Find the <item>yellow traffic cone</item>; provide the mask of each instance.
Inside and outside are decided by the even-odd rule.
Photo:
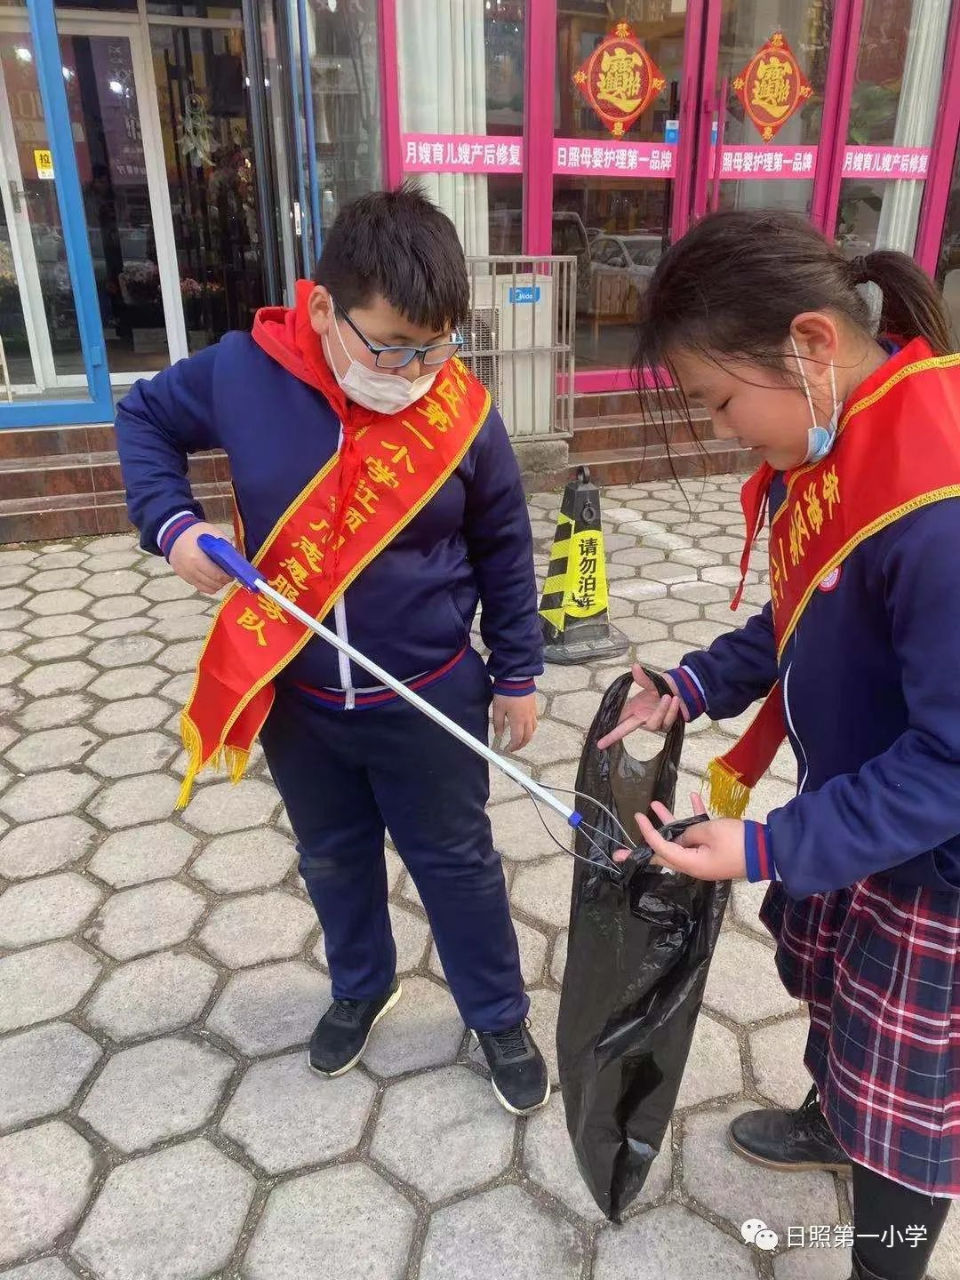
[[[547,662],[574,664],[594,658],[616,656],[627,652],[630,642],[609,620],[605,556],[600,509],[599,489],[590,480],[589,469],[580,467],[576,479],[565,486],[539,612],[545,642],[544,657]]]

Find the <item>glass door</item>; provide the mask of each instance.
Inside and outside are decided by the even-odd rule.
[[[73,115],[69,101],[68,65],[61,60],[52,0],[32,0],[29,9],[23,3],[4,6],[0,20],[0,323],[7,377],[0,391],[0,426],[26,426],[103,420],[111,415],[112,405],[92,259],[85,233],[84,201],[74,148]]]
[[[921,207],[926,186],[943,76],[950,14],[950,0],[865,0],[855,70],[849,91],[846,121],[842,131],[845,145],[837,149],[834,187],[826,222],[849,257],[883,248],[914,254]]]
[[[842,37],[846,4],[828,5],[819,0],[773,0],[761,7],[738,0],[709,0],[701,91],[704,105],[697,155],[697,173],[692,212],[698,217],[711,208],[757,208],[792,210],[816,218],[817,189],[826,179],[830,156],[830,121],[837,99],[836,79],[843,51],[843,39],[834,39],[835,29]]]
[[[686,226],[702,4],[697,0],[641,7],[627,0],[599,3],[590,0],[576,0],[558,6],[553,157],[552,252],[577,255],[578,261],[577,334],[577,390],[601,390],[617,386],[632,358],[636,307],[663,249]]]

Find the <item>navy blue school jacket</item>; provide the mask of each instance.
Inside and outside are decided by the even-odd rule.
[[[439,491],[353,582],[329,621],[362,652],[402,681],[439,669],[468,644],[478,602],[482,601],[481,632],[491,654],[487,667],[497,693],[518,694],[534,690],[533,678],[543,670],[530,523],[517,462],[499,412],[493,407],[463,459]],[[187,482],[187,458],[191,453],[220,447],[228,456],[248,554],[254,555],[283,512],[337,450],[341,423],[322,393],[284,368],[245,333],[232,332],[216,344],[136,385],[117,407],[116,432],[129,512],[145,550],[168,555],[178,535],[204,513]],[[373,679],[351,664],[348,681],[334,648],[314,637],[276,679],[320,689],[370,688]]]
[[[960,890],[960,499],[949,498],[907,515],[862,542],[812,596],[778,664],[769,604],[742,628],[719,638],[709,649],[684,656],[681,666],[694,675],[703,696],[681,679],[678,684],[690,712],[722,719],[737,717],[781,680],[790,742],[797,759],[799,795],[787,805],[769,814],[765,825],[747,823],[748,873],[755,881],[775,872],[792,898],[839,889],[881,872],[900,882]],[[786,494],[783,479],[777,476],[770,493],[770,511],[776,511]]]

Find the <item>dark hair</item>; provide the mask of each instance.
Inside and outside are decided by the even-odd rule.
[[[463,323],[469,310],[469,288],[464,254],[453,222],[425,197],[418,185],[407,182],[395,190],[369,193],[342,209],[325,240],[313,279],[327,288],[338,305],[346,311],[368,304],[378,294],[416,325],[436,331]]]
[[[872,282],[883,294],[878,332],[903,340],[925,337],[937,355],[951,350],[950,329],[943,303],[930,278],[904,253],[877,250],[851,262],[803,216],[782,212],[731,210],[707,215],[661,257],[639,305],[637,372],[670,366],[670,352],[682,348],[713,357],[730,356],[785,373],[788,369],[782,353],[793,319],[804,311],[833,311],[867,334],[873,333],[868,303],[855,286]]]

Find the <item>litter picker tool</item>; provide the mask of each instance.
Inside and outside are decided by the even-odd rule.
[[[247,590],[264,596],[342,653],[361,668],[524,789],[536,805],[538,801],[562,817],[573,830],[582,832],[592,855],[589,859],[575,852],[573,856],[596,865],[598,860],[613,878],[626,886],[636,870],[649,862],[651,851],[645,845],[635,848],[629,835],[612,812],[604,810],[623,837],[623,847],[631,850],[630,859],[616,864],[595,837],[597,833],[578,811],[563,802],[551,791],[537,783],[512,762],[491,749],[336,634],[289,600],[261,577],[256,567],[251,564],[226,539],[201,533],[196,544],[209,558]],[[578,792],[568,791],[575,799]]]

